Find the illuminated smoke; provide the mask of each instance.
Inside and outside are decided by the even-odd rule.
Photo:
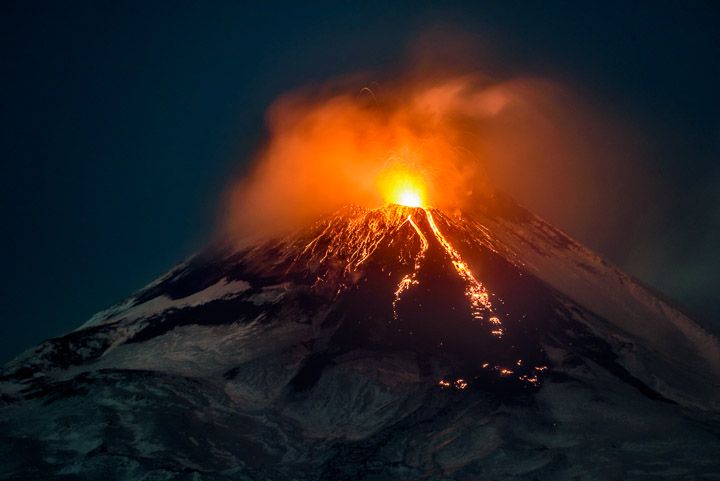
[[[241,235],[272,233],[294,228],[347,204],[354,204],[372,208],[388,202],[388,186],[404,182],[422,186],[422,191],[414,190],[415,198],[405,199],[405,203],[423,204],[443,208],[456,208],[470,205],[474,192],[487,186],[482,164],[470,147],[469,139],[476,134],[467,123],[493,118],[518,101],[515,94],[501,85],[491,85],[474,75],[447,78],[427,84],[416,81],[406,81],[368,93],[362,89],[337,93],[290,93],[274,103],[268,115],[269,139],[251,173],[234,187],[231,196],[230,228]]]
[[[557,84],[536,78],[517,78],[494,82],[488,75],[476,74],[411,75],[368,88],[364,82],[335,82],[316,89],[303,89],[283,95],[270,108],[267,116],[268,137],[247,174],[232,186],[228,198],[229,206],[225,232],[239,240],[282,233],[297,229],[350,203],[372,209],[389,202],[412,206],[434,207],[451,212],[457,209],[471,210],[482,203],[484,197],[498,187],[539,213],[585,240],[603,242],[612,224],[624,212],[620,205],[634,205],[614,183],[627,183],[633,166],[625,137],[616,131],[626,127],[606,119]],[[641,196],[646,193],[636,184],[631,194]],[[622,169],[612,162],[624,162]]]

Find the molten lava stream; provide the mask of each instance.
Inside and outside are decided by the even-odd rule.
[[[488,319],[492,326],[491,334],[497,337],[502,337],[504,333],[500,319],[494,315],[488,292],[484,285],[477,280],[458,252],[441,232],[429,208],[421,207],[425,213],[428,224],[437,240],[449,257],[459,275],[467,285],[465,293],[470,302],[473,319],[484,320],[487,313]],[[418,273],[429,245],[427,238],[419,227],[414,221],[410,213],[407,219],[422,241],[421,251],[415,260],[413,272],[403,277],[396,288],[393,304],[393,316],[398,319],[397,306],[403,293],[413,285],[418,284]]]
[[[429,245],[427,239],[417,224],[412,220],[412,214],[408,214],[407,220],[418,235],[421,241],[421,250],[415,259],[413,272],[404,276],[399,283],[395,293],[392,307],[393,313],[393,317],[397,320],[398,317],[397,306],[400,300],[402,293],[408,289],[413,285],[419,284],[417,277]]]

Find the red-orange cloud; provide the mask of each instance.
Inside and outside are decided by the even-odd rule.
[[[596,168],[627,143],[613,126],[558,84],[535,78],[518,78],[495,82],[488,75],[474,74],[434,75],[428,80],[411,76],[370,89],[342,81],[313,90],[305,89],[284,95],[271,106],[268,115],[269,138],[248,175],[231,188],[228,229],[235,238],[274,234],[297,228],[348,203],[376,207],[393,200],[387,191],[388,178],[408,176],[421,184],[424,204],[440,208],[471,210],[495,185],[566,227],[584,216],[576,211],[583,206],[583,198],[601,196],[607,186],[597,184],[606,180]],[[611,199],[604,208],[615,209]]]

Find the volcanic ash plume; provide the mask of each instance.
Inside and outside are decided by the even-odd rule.
[[[496,82],[483,75],[470,74],[398,81],[369,88],[360,83],[326,86],[320,89],[298,91],[279,98],[268,111],[269,138],[255,160],[251,171],[230,190],[228,231],[234,240],[288,232],[348,204],[372,208],[388,203],[439,208],[446,211],[472,210],[490,190],[491,183],[565,225],[575,227],[562,216],[589,217],[568,211],[566,198],[596,198],[586,171],[585,176],[571,159],[592,160],[582,148],[583,131],[598,132],[596,118],[556,84],[533,78]],[[610,212],[613,206],[605,204],[604,211]]]

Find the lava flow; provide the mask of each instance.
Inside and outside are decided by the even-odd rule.
[[[411,286],[419,284],[417,277],[429,245],[427,239],[421,230],[412,218],[412,214],[408,214],[407,220],[413,228],[421,240],[421,250],[415,259],[413,272],[404,276],[399,283],[395,292],[395,296],[393,302],[393,316],[396,320],[398,316],[397,306],[401,298],[402,293],[411,287]]]
[[[441,211],[429,205],[421,177],[403,170],[394,170],[391,176],[386,176],[379,182],[380,190],[387,203],[380,208],[347,207],[335,215],[325,219],[315,226],[311,238],[304,237],[302,243],[288,246],[295,254],[295,260],[310,268],[317,276],[316,285],[336,286],[336,295],[340,295],[363,279],[361,271],[366,263],[383,259],[379,269],[389,278],[395,270],[409,268],[399,279],[392,293],[391,320],[400,321],[400,304],[406,293],[432,278],[423,274],[426,265],[431,259],[452,263],[452,272],[460,278],[469,307],[469,315],[492,337],[499,340],[507,336],[506,328],[494,308],[489,290],[478,278],[453,243],[452,233],[442,231],[446,229],[462,229],[459,221],[445,215]],[[498,377],[514,377],[526,384],[538,386],[540,367],[524,366],[524,360],[516,358],[509,361],[503,353],[502,359],[479,361],[482,372],[493,373]],[[456,378],[453,382],[444,379],[438,385],[442,388],[464,390],[476,377]],[[516,346],[508,346],[508,355]],[[435,249],[437,254],[429,255]],[[385,257],[389,251],[392,257]],[[517,365],[510,368],[510,363]]]
[[[473,318],[480,321],[488,320],[492,328],[491,334],[500,338],[504,333],[500,319],[494,313],[487,288],[474,276],[468,265],[462,258],[460,254],[445,237],[436,223],[430,208],[419,206],[423,211],[432,233],[451,261],[456,271],[466,284],[466,289],[465,293],[469,300]],[[413,228],[421,240],[421,250],[415,259],[413,272],[404,276],[400,281],[395,292],[395,298],[393,304],[393,317],[398,318],[397,306],[403,293],[412,286],[419,284],[418,275],[429,246],[427,238],[413,218],[412,212],[405,219]]]
[[[499,317],[494,313],[488,290],[475,276],[458,251],[442,232],[433,215],[433,209],[426,205],[423,184],[419,177],[402,170],[393,170],[390,174],[384,175],[379,182],[380,188],[388,202],[386,206],[368,212],[364,215],[357,215],[355,211],[334,218],[323,226],[318,234],[305,244],[301,251],[301,256],[321,265],[330,260],[343,260],[345,273],[354,272],[375,252],[384,241],[392,241],[397,233],[408,223],[420,241],[419,252],[412,256],[413,271],[403,276],[395,289],[392,309],[394,319],[398,318],[398,305],[403,294],[412,287],[420,283],[419,274],[431,243],[415,216],[422,212],[431,235],[444,252],[465,285],[465,294],[470,305],[472,317],[480,322],[487,322],[493,336],[500,338],[505,332]]]
[[[450,259],[458,274],[466,284],[466,294],[470,303],[473,318],[481,321],[486,319],[492,326],[491,334],[500,338],[504,333],[500,319],[493,314],[493,310],[486,287],[476,279],[465,261],[443,234],[435,221],[430,208],[425,206],[423,200],[423,183],[416,177],[404,172],[394,172],[391,178],[395,182],[387,182],[386,196],[398,205],[422,209],[433,234]],[[413,219],[411,212],[406,219],[420,238],[422,243],[421,251],[415,260],[413,273],[405,276],[401,279],[395,292],[395,299],[393,303],[393,314],[397,319],[397,305],[403,292],[412,286],[419,284],[417,277],[429,245],[426,237]]]
[[[492,314],[492,305],[489,299],[489,294],[484,285],[477,280],[458,252],[449,242],[441,232],[434,220],[430,209],[424,209],[429,224],[437,239],[451,260],[460,277],[466,282],[466,294],[470,301],[473,317],[480,320],[484,319],[487,313],[488,321],[495,327],[490,333],[500,338],[504,332],[499,318]]]

